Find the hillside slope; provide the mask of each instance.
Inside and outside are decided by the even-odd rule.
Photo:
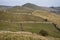
[[[54,36],[54,37],[57,36],[57,37],[60,37],[60,35],[59,35],[60,33],[58,31],[54,26],[52,23],[49,23],[49,21],[45,21],[44,18],[41,17],[39,17],[32,14],[30,15],[30,14],[22,14],[22,13],[5,13],[5,12],[1,12],[1,14],[0,14],[0,30],[6,30],[6,31],[21,31],[24,30],[24,31],[30,31],[30,32],[39,33],[40,30],[46,30],[50,35]],[[21,22],[25,22],[26,21],[26,23],[21,23]],[[36,22],[39,22],[39,23],[36,23]],[[53,28],[52,31],[51,28]],[[29,23],[28,21],[30,21]],[[47,24],[46,22],[48,22]],[[53,35],[53,34],[55,34]],[[35,14],[35,13],[34,14]],[[44,17],[44,16],[43,17]],[[50,30],[51,30],[51,31]],[[54,31],[55,31],[55,32]],[[58,33],[57,32],[58,32]],[[56,33],[56,34],[55,33]],[[58,34],[58,35],[57,35]]]
[[[9,21],[17,21],[15,22],[24,21],[42,21],[40,22],[46,21],[44,19],[40,17],[34,16],[30,13],[12,13],[0,12],[0,20]]]
[[[50,21],[58,25],[59,25],[60,28],[60,15],[57,15],[57,14],[46,11],[42,11],[36,10],[38,11],[34,11],[33,14],[33,15],[41,17]]]
[[[2,10],[2,11],[0,11],[0,32],[2,34],[1,31],[13,31],[13,32],[17,32],[18,31],[32,32],[33,33],[39,34],[40,31],[42,30],[46,31],[48,33],[48,36],[46,37],[51,36],[51,38],[49,38],[49,40],[53,37],[53,38],[60,38],[60,31],[59,30],[58,31],[56,27],[59,27],[60,28],[60,15],[57,15],[58,14],[52,13],[51,11],[57,11],[58,10],[52,9],[52,8],[47,8],[47,7],[40,7],[40,6],[37,6],[33,4],[31,4],[29,3],[22,6],[14,6],[14,7],[10,8],[5,11]],[[10,34],[11,32],[9,33],[10,35],[9,35],[10,37],[7,38],[10,38],[12,35]],[[16,34],[14,34],[14,36],[13,35],[14,39]],[[56,24],[57,26],[55,27],[54,24]],[[3,35],[3,36],[7,36],[7,35]],[[36,39],[36,40],[40,40],[40,39]],[[26,40],[23,38],[22,40],[24,39],[24,40]],[[29,40],[29,38],[27,40]],[[18,40],[19,40],[19,37]],[[8,39],[5,39],[8,40]],[[53,23],[55,23],[53,24]],[[33,40],[35,40],[33,39]],[[4,33],[4,32],[3,32]],[[19,34],[20,35],[20,34]],[[2,36],[2,35],[1,35]],[[10,36],[11,35],[11,36]],[[3,37],[2,37],[3,38]],[[38,38],[38,37],[37,37]],[[13,39],[13,38],[12,38]],[[47,38],[48,39],[48,38]],[[31,39],[30,39],[31,40]],[[53,39],[52,40],[53,40]]]
[[[7,12],[16,13],[33,13],[31,12],[35,10],[25,7],[19,6],[15,6],[7,10]]]

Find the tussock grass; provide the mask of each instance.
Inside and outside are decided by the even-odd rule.
[[[56,38],[48,36],[49,37],[44,37],[40,35],[34,33],[21,31],[17,32],[5,31],[0,31],[0,40],[60,40],[60,38]]]
[[[32,34],[31,32],[13,32],[1,31],[0,34],[0,40],[49,40],[47,39],[45,38],[47,37],[40,36],[36,34]]]

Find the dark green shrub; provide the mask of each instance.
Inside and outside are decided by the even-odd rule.
[[[41,34],[43,36],[48,36],[48,32],[44,30],[42,30],[38,33]]]

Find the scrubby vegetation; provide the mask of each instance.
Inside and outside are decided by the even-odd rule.
[[[39,34],[41,34],[43,36],[48,36],[48,32],[44,30],[40,30]]]

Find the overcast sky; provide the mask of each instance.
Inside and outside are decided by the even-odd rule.
[[[18,5],[22,5],[26,3],[30,3],[35,4],[41,6],[60,6],[60,0],[0,0],[0,5],[4,5],[13,6]]]

